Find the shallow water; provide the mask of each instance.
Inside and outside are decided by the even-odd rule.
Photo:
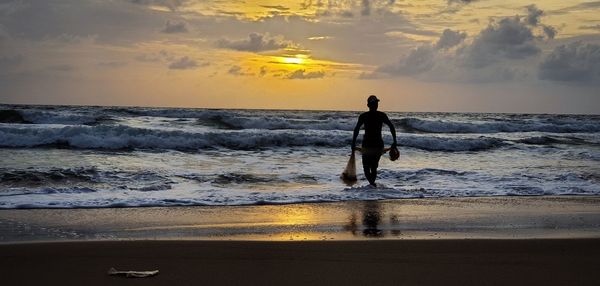
[[[3,106],[0,110],[15,110],[23,116],[24,123],[0,123],[0,208],[61,208],[196,205],[242,205],[359,200],[375,200],[395,198],[495,196],[516,195],[600,195],[600,116],[436,113],[387,113],[397,128],[401,155],[399,161],[391,162],[386,154],[382,157],[377,188],[368,187],[360,170],[358,185],[345,186],[338,177],[348,161],[352,130],[359,112],[176,109],[172,108],[130,108],[39,106]],[[386,144],[391,143],[391,136],[384,126]],[[357,167],[362,163],[357,155]]]

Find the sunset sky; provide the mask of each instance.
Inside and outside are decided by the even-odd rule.
[[[364,110],[368,94],[375,94],[382,99],[382,110],[401,111],[528,112],[537,113],[600,113],[600,2],[552,0],[527,2],[510,0],[338,1],[249,1],[141,0],[60,0],[38,1],[0,0],[0,103],[167,106],[214,108],[234,108]]]

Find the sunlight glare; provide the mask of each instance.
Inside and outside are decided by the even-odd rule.
[[[302,64],[304,61],[304,59],[297,57],[283,57],[282,60],[283,63],[290,64]]]

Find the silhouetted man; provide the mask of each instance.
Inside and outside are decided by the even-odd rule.
[[[393,141],[392,148],[395,148],[397,144],[395,128],[385,113],[377,111],[379,99],[376,96],[372,95],[367,98],[367,106],[369,107],[369,111],[360,115],[353,134],[352,145],[352,151],[353,153],[356,146],[356,140],[360,130],[361,125],[365,125],[364,131],[365,130],[362,142],[362,162],[365,176],[372,186],[376,186],[375,182],[377,174],[378,163],[383,152],[384,144],[381,132],[383,123],[385,123],[389,128],[393,137]]]

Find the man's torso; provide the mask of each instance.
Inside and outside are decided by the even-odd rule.
[[[360,115],[363,121],[365,133],[364,133],[362,145],[364,149],[364,147],[370,147],[383,148],[384,144],[382,137],[381,130],[382,132],[382,126],[384,122],[386,117],[385,113],[378,111],[370,111],[364,113]]]

